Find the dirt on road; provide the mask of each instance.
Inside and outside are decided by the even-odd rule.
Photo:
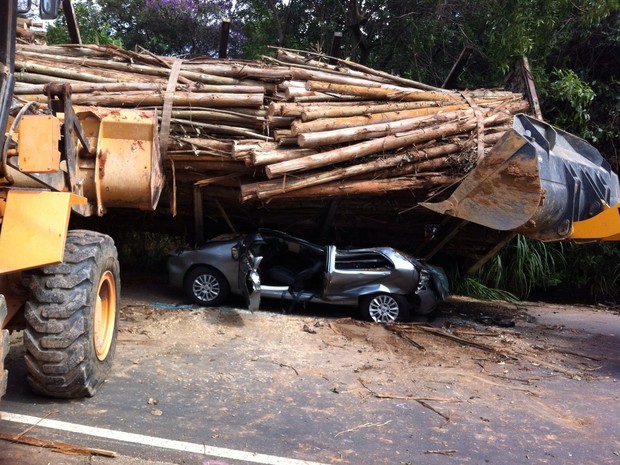
[[[177,431],[189,441],[207,437],[213,446],[245,448],[289,458],[327,463],[374,464],[527,463],[600,464],[620,461],[620,440],[616,433],[620,407],[617,380],[620,375],[620,315],[612,308],[557,305],[529,302],[521,304],[487,303],[453,296],[432,320],[385,326],[359,321],[353,310],[317,306],[299,309],[295,314],[282,314],[276,301],[262,311],[251,313],[238,306],[206,308],[190,307],[181,295],[145,278],[125,284],[117,357],[112,378],[93,402],[117,403],[126,390],[129,406],[120,406],[138,427],[142,417],[155,436],[157,420],[180,425],[165,430],[167,435]],[[99,422],[111,421],[114,415],[106,410]],[[204,459],[185,458],[182,463],[204,463]],[[20,356],[18,349],[12,349],[10,358]],[[77,415],[83,406],[71,404]],[[114,398],[106,399],[115,390]]]

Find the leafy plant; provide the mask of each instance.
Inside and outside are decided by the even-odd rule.
[[[487,286],[504,290],[513,294],[521,299],[527,298],[534,289],[546,289],[559,283],[561,276],[560,270],[563,268],[565,261],[560,248],[554,245],[528,239],[522,235],[518,235],[478,271],[473,278]]]
[[[466,296],[482,300],[497,300],[511,302],[519,302],[519,298],[507,291],[500,289],[490,287],[483,284],[475,278],[469,276],[453,275],[451,281],[452,293],[454,294]]]
[[[83,43],[97,43],[103,45],[109,44],[122,45],[121,39],[116,36],[111,28],[109,23],[101,18],[100,8],[94,0],[84,0],[80,2],[74,2],[74,9],[79,27],[81,39]],[[51,44],[66,43],[70,42],[67,26],[67,22],[63,12],[54,23],[50,24],[47,29],[46,34],[47,41]]]
[[[165,265],[167,256],[170,251],[180,244],[179,239],[170,235],[148,232],[132,231],[119,234],[116,238],[119,256],[119,260],[122,266],[136,270],[142,270],[165,269]]]
[[[620,249],[619,244],[603,242],[604,243],[580,244],[568,244],[565,248],[565,255],[567,265],[562,274],[562,280],[566,288],[585,290],[594,301],[599,302],[607,300],[617,301],[620,297]]]
[[[553,79],[550,83],[549,88],[551,92],[549,96],[561,102],[567,103],[570,107],[572,111],[564,113],[557,118],[556,123],[562,127],[566,128],[571,127],[585,137],[591,135],[587,127],[590,118],[590,107],[596,95],[588,83],[580,79],[574,71],[568,70],[556,69],[552,74]]]

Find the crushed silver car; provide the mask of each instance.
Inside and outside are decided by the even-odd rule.
[[[203,306],[217,306],[223,303],[231,293],[245,296],[250,310],[258,310],[261,297],[287,299],[290,311],[299,301],[358,306],[366,319],[381,323],[407,320],[412,313],[424,315],[431,313],[448,295],[447,277],[442,269],[424,263],[404,253],[388,247],[347,250],[332,245],[320,246],[275,230],[261,229],[256,233],[239,236],[229,240],[214,240],[197,249],[181,248],[172,252],[168,259],[169,280],[172,285],[183,289],[196,304]]]

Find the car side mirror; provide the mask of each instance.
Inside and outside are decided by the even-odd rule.
[[[48,20],[52,20],[57,18],[60,4],[60,0],[40,0],[40,15],[41,19]]]
[[[239,250],[238,246],[234,246],[231,250],[231,257],[234,259],[232,260],[238,261],[239,259]]]
[[[17,10],[18,14],[25,14],[29,12],[31,8],[31,0],[18,0],[17,5]]]

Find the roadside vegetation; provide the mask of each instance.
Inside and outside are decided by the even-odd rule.
[[[471,57],[455,85],[459,88],[502,87],[517,57],[527,56],[537,85],[543,113],[546,120],[591,142],[602,152],[617,173],[620,168],[620,0],[502,0],[491,2],[420,0],[239,0],[235,2],[220,0],[84,0],[75,4],[84,42],[112,43],[131,49],[141,46],[154,53],[180,56],[217,55],[221,22],[226,18],[231,20],[230,57],[252,59],[271,54],[274,46],[330,53],[335,32],[342,32],[342,41],[337,52],[340,56],[375,68],[440,87],[464,47],[472,49]],[[473,276],[456,280],[457,291],[495,298],[526,298],[541,291],[579,289],[596,301],[615,302],[620,296],[620,248],[614,243],[579,245],[548,245],[518,236]],[[51,43],[68,42],[62,17],[47,31]]]

